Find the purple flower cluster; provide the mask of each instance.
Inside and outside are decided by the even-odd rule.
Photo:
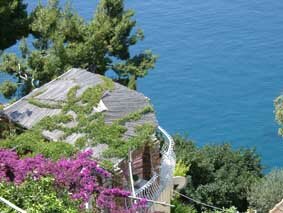
[[[91,159],[92,152],[88,151],[78,154],[75,158],[69,159],[62,159],[56,162],[53,162],[47,159],[40,155],[35,157],[31,158],[20,159],[16,153],[8,150],[0,150],[0,180],[10,181],[19,184],[23,182],[28,176],[30,176],[36,179],[42,176],[52,176],[55,178],[55,182],[58,186],[66,189],[71,192],[73,197],[82,201],[87,202],[93,193],[100,190],[97,181],[97,177],[108,178],[110,177],[110,173],[99,167],[97,163]]]
[[[0,149],[0,181],[6,181],[13,182],[16,184],[20,184],[25,181],[29,176],[36,180],[43,176],[53,176],[55,180],[55,184],[59,188],[68,190],[72,195],[72,199],[81,200],[83,204],[89,201],[93,193],[97,193],[97,205],[102,208],[110,208],[112,213],[118,211],[127,212],[134,212],[132,211],[146,204],[143,200],[138,202],[130,209],[120,209],[125,207],[116,204],[117,199],[122,198],[127,198],[130,194],[130,192],[116,188],[108,188],[101,183],[101,180],[105,180],[111,177],[110,173],[98,166],[97,162],[91,159],[92,151],[87,151],[80,153],[75,157],[70,159],[61,159],[56,162],[47,159],[40,155],[32,158],[28,158],[20,159],[15,152],[8,150]]]

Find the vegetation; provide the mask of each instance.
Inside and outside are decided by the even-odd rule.
[[[197,213],[196,209],[191,205],[187,203],[184,203],[182,199],[180,199],[180,196],[176,194],[175,194],[172,201],[171,200],[171,204],[175,206],[171,208],[171,212],[176,213],[181,213],[185,212],[190,213]],[[189,170],[190,166],[189,166],[184,162],[182,160],[178,160],[176,164],[174,172],[174,176],[181,176],[186,177],[187,174]]]
[[[79,205],[82,207],[88,202],[92,196],[97,196],[96,203],[102,209],[107,208],[116,210],[122,212],[134,212],[138,208],[144,207],[146,204],[145,200],[139,201],[131,207],[118,206],[116,203],[116,198],[127,198],[131,193],[127,191],[112,187],[103,183],[111,177],[111,174],[100,167],[97,162],[91,159],[93,153],[90,151],[83,152],[74,157],[67,159],[63,158],[57,161],[51,161],[39,155],[35,157],[20,159],[14,151],[0,149],[0,160],[1,164],[0,169],[0,190],[2,186],[6,192],[5,196],[16,202],[20,207],[24,207],[32,212],[77,212]],[[16,196],[20,199],[15,201],[14,193],[20,193]],[[46,180],[45,177],[51,177],[53,181]],[[39,197],[37,193],[42,193],[43,198]],[[3,194],[1,189],[1,195]],[[23,189],[23,195],[21,193]]]
[[[235,206],[240,211],[245,211],[248,207],[248,202],[247,197],[253,183],[263,176],[259,157],[254,150],[246,149],[233,150],[229,144],[215,145],[207,145],[201,148],[196,147],[193,142],[179,136],[175,136],[176,148],[176,155],[178,160],[182,160],[186,165],[190,165],[190,168],[187,174],[189,177],[189,182],[187,186],[182,192],[188,195],[188,196],[205,203],[220,207],[230,208],[231,206]],[[200,206],[195,205],[199,211],[200,210]]]
[[[135,31],[136,21],[133,19],[134,15],[134,11],[125,9],[123,0],[101,0],[98,5],[93,19],[89,22],[84,21],[74,10],[68,2],[63,8],[59,6],[59,0],[49,0],[46,6],[39,4],[31,14],[31,18],[30,30],[34,38],[31,48],[23,38],[20,46],[21,54],[20,58],[13,54],[3,54],[0,70],[16,77],[24,94],[28,93],[33,88],[41,85],[60,75],[65,71],[73,67],[89,69],[87,70],[104,75],[108,69],[115,72],[117,76],[117,81],[133,89],[136,89],[136,80],[147,75],[148,71],[154,67],[156,57],[148,50],[136,55],[130,55],[130,47],[134,45],[144,38],[143,32],[139,29]],[[14,94],[16,84],[6,84],[2,88],[3,94],[9,98]]]
[[[28,33],[28,26],[29,22],[28,20],[26,8],[27,6],[23,2],[23,0],[2,0],[4,1],[0,1],[0,26],[1,24],[0,33],[0,51],[5,49],[11,46],[16,43],[17,40],[22,38],[22,36],[26,36]]]
[[[93,113],[93,108],[97,106],[105,92],[110,91],[114,89],[114,83],[109,79],[103,77],[103,83],[96,86],[86,89],[80,97],[77,97],[77,90],[80,88],[76,86],[70,89],[67,95],[67,100],[56,106],[61,107],[62,111],[59,115],[44,118],[35,128],[39,132],[46,130],[52,131],[55,130],[60,130],[64,132],[62,140],[73,134],[83,134],[84,136],[78,139],[75,143],[76,146],[81,149],[85,147],[93,147],[99,144],[107,144],[108,148],[103,153],[106,158],[118,157],[122,158],[127,156],[129,150],[138,148],[145,143],[150,141],[151,135],[154,134],[154,127],[149,124],[145,124],[136,128],[136,136],[124,140],[123,135],[127,130],[124,124],[129,121],[138,120],[145,114],[153,112],[152,106],[148,106],[136,112],[131,113],[111,124],[106,124],[102,113]],[[42,108],[51,108],[50,104],[41,103],[37,100],[35,95],[30,103]],[[77,122],[76,126],[71,128],[67,127],[63,125],[73,121]],[[71,111],[76,113],[76,118],[69,114]]]
[[[55,104],[43,103],[34,98],[29,98],[28,101],[30,104],[37,106],[41,108],[57,109],[60,109],[62,106],[59,104]]]
[[[189,170],[190,166],[189,164],[189,166],[181,160],[177,161],[174,172],[174,176],[181,176],[186,177],[186,176]]]
[[[202,212],[205,213],[237,213],[238,212],[236,208],[234,207],[229,207],[231,208],[226,209],[228,208],[224,208],[221,210],[209,210]]]
[[[10,137],[9,137],[5,140],[0,140],[0,148],[11,149],[15,150],[21,158],[22,157],[32,157],[37,155],[40,154],[47,158],[54,160],[57,160],[63,157],[70,157],[74,155],[78,150],[73,146],[69,144],[62,142],[47,142],[39,131],[26,131],[24,133]]]
[[[17,84],[13,82],[9,81],[4,81],[0,86],[0,92],[6,97],[11,97],[16,93],[17,89]]]
[[[283,136],[283,97],[282,95],[278,97],[277,97],[274,102],[275,110],[275,118],[277,122],[280,126],[279,131],[278,129],[278,134],[282,136]]]
[[[283,196],[283,170],[274,170],[265,177],[258,181],[253,184],[249,193],[248,198],[250,205],[253,209],[255,209],[260,213],[268,212],[270,210],[278,203],[282,200]]]
[[[171,210],[172,213],[197,213],[197,211],[193,206],[186,203],[183,203],[180,199],[176,198],[174,198],[172,202],[170,203],[176,207],[172,207]]]
[[[67,95],[67,100],[59,104],[55,104],[44,103],[35,98],[42,92],[40,91],[28,99],[29,103],[42,108],[55,108],[63,110],[60,114],[42,119],[33,129],[17,135],[11,136],[4,140],[0,141],[0,147],[12,149],[16,150],[21,157],[32,156],[39,154],[51,159],[56,160],[62,157],[69,157],[75,154],[79,148],[79,150],[89,147],[93,147],[99,144],[107,144],[108,148],[103,153],[105,158],[110,158],[115,157],[122,158],[128,156],[128,151],[138,148],[151,140],[151,137],[154,133],[154,127],[150,124],[146,124],[136,127],[136,136],[128,139],[123,138],[123,135],[128,129],[124,126],[126,122],[139,120],[145,114],[153,112],[153,108],[149,105],[135,112],[129,114],[111,124],[106,124],[102,113],[93,113],[93,108],[97,106],[106,91],[111,91],[115,88],[112,80],[102,77],[103,82],[97,86],[86,89],[79,98],[77,95],[78,86],[71,88]],[[64,134],[61,139],[63,141],[69,136],[73,134],[84,134],[75,143],[75,147],[65,142],[48,142],[43,137],[41,132],[45,130],[62,130]],[[70,128],[65,125],[70,122],[76,122],[76,126]],[[70,112],[76,113],[76,116],[70,114]],[[108,161],[107,166],[111,165]]]
[[[16,185],[10,182],[0,182],[0,186],[1,196],[8,200],[13,202],[14,204],[30,213],[39,213],[37,212],[52,213],[56,212],[59,213],[81,213],[85,212],[79,208],[79,203],[72,200],[69,196],[67,191],[60,191],[60,196],[57,189],[55,188],[54,179],[47,177],[39,179],[37,182],[30,178],[26,180],[20,185]],[[7,213],[16,212],[6,205],[0,202],[0,207],[1,213]]]
[[[1,108],[0,110],[0,142],[1,140],[1,139],[5,139],[14,135],[18,132],[18,131],[17,127],[4,116],[1,116]]]
[[[0,120],[0,186],[1,195],[31,213],[42,212],[74,213],[85,211],[81,208],[95,193],[97,207],[117,210],[115,197],[126,198],[131,193],[123,190],[108,188],[97,183],[103,178],[108,179],[111,174],[99,167],[96,162],[90,159],[91,152],[82,153],[73,157],[79,150],[99,144],[107,144],[108,148],[102,153],[105,158],[121,158],[127,156],[129,150],[138,148],[151,140],[155,128],[148,124],[136,127],[136,136],[128,139],[122,137],[127,130],[125,124],[130,121],[137,121],[145,114],[153,112],[152,106],[148,106],[135,112],[131,113],[111,124],[106,124],[102,113],[93,113],[93,109],[97,106],[105,93],[114,89],[113,81],[103,77],[103,82],[97,86],[88,88],[80,97],[76,96],[79,87],[72,88],[68,93],[66,102],[52,103],[40,101],[34,96],[28,99],[29,103],[41,108],[62,109],[61,114],[43,119],[36,127],[17,136],[17,129]],[[13,76],[18,82],[4,81],[0,87],[0,92],[7,98],[13,97],[17,91],[22,91],[23,95],[28,93],[33,89],[50,81],[72,67],[84,68],[94,73],[105,75],[109,70],[117,74],[114,80],[133,89],[137,87],[137,79],[145,77],[154,66],[157,58],[151,51],[146,50],[135,55],[131,55],[130,48],[145,38],[142,30],[135,28],[134,11],[125,9],[123,0],[100,0],[92,20],[85,22],[68,3],[62,8],[57,0],[49,0],[46,6],[39,4],[28,17],[26,6],[22,0],[6,0],[0,2],[0,51],[1,59],[0,70]],[[188,176],[189,183],[182,192],[195,199],[222,208],[226,212],[234,213],[237,209],[244,212],[249,206],[261,212],[266,212],[283,198],[283,171],[276,170],[263,177],[260,159],[254,150],[246,149],[233,150],[229,144],[215,145],[207,145],[201,148],[196,147],[194,143],[179,136],[175,136],[177,160],[174,176]],[[64,131],[62,141],[72,134],[84,135],[75,142],[75,146],[62,142],[47,142],[42,135],[43,130],[52,131],[56,129]],[[184,212],[191,213],[212,211],[189,203],[176,196],[172,202],[175,206],[171,212]],[[283,137],[283,95],[274,100],[276,120],[280,126],[278,133]],[[22,39],[20,46],[21,56],[14,54],[2,54],[3,50],[16,43],[20,38],[28,36],[32,34],[32,43],[27,43],[26,39]],[[147,203],[142,199],[131,210],[119,209],[120,212],[136,212],[137,208]],[[102,164],[109,169],[114,165],[105,159]],[[4,213],[12,211],[0,203],[0,210]],[[65,125],[71,122],[76,122],[77,126],[69,128]],[[77,116],[71,116],[73,111]]]
[[[172,207],[171,210],[172,213],[196,213],[198,212],[194,207],[192,204],[189,204],[181,200],[181,199],[176,198],[170,203],[176,207]],[[211,208],[201,212],[204,213],[236,213],[238,212],[236,208],[235,207],[232,207],[228,208],[224,208],[221,210],[216,210]]]

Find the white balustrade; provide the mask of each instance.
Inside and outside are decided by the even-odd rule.
[[[160,151],[162,155],[160,171],[160,174],[154,174],[152,178],[145,184],[140,188],[135,191],[135,193],[137,197],[145,198],[151,200],[157,200],[161,193],[166,187],[167,186],[172,183],[173,179],[173,173],[175,168],[176,162],[176,158],[174,150],[174,144],[175,144],[173,139],[163,128],[159,127],[158,126],[158,130],[161,134],[163,138],[164,143]]]

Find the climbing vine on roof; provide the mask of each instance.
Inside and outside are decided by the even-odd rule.
[[[136,136],[129,138],[125,138],[124,134],[128,129],[124,126],[127,122],[140,120],[144,114],[154,112],[153,107],[149,105],[134,112],[130,113],[124,117],[117,120],[110,124],[106,124],[103,112],[94,112],[94,107],[97,107],[99,103],[107,92],[113,91],[115,87],[114,82],[110,79],[102,77],[103,82],[93,87],[88,88],[79,96],[77,95],[79,90],[81,89],[78,85],[68,90],[67,99],[56,105],[56,103],[52,105],[48,103],[46,104],[33,97],[29,99],[29,103],[42,108],[53,108],[54,105],[62,110],[60,114],[42,119],[34,128],[35,130],[40,131],[48,130],[49,131],[59,130],[63,132],[62,140],[64,141],[70,135],[77,134],[82,136],[76,140],[75,144],[79,149],[83,149],[87,147],[94,147],[99,144],[105,144],[109,146],[102,154],[104,158],[123,158],[127,156],[129,150],[137,149],[147,142],[151,141],[151,137],[154,133],[154,126],[151,124],[144,124],[136,127],[135,131]],[[69,123],[73,123],[70,128]]]
[[[70,157],[77,153],[79,150],[75,147],[70,144],[63,142],[49,142],[45,140],[40,131],[34,130],[30,130],[21,134],[10,137],[4,140],[0,140],[0,148],[11,149],[16,151],[19,156],[23,158],[28,157],[33,157],[40,154],[49,159],[53,160],[57,160],[63,157]]]

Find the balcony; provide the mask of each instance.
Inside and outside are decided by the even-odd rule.
[[[135,190],[135,195],[136,197],[145,198],[149,200],[157,200],[159,199],[162,192],[166,190],[166,188],[171,187],[173,182],[173,174],[175,167],[176,162],[176,158],[174,150],[174,141],[172,137],[162,128],[158,127],[157,131],[159,139],[164,142],[163,144],[160,152],[162,157],[161,160],[160,174],[154,174],[152,178],[148,181],[140,188]]]

